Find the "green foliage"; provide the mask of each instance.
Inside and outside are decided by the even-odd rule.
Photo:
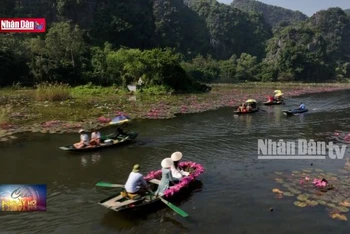
[[[35,95],[35,100],[40,101],[64,101],[70,98],[71,92],[70,94],[70,89],[69,85],[60,83],[51,83],[43,82],[45,83],[41,83],[36,86]]]
[[[10,118],[10,114],[12,113],[13,109],[13,107],[9,105],[0,105],[0,124],[4,124],[9,122]]]
[[[174,90],[166,86],[162,85],[157,85],[155,86],[151,86],[146,88],[140,89],[142,90],[137,92],[140,93],[150,95],[163,95],[170,94],[174,92]]]
[[[118,93],[117,87],[115,86],[106,87],[94,85],[91,83],[87,83],[89,84],[78,86],[77,86],[71,89],[71,92],[72,96],[97,96],[112,95]]]
[[[219,3],[214,0],[193,0],[188,2],[189,7],[195,11],[205,20],[211,36],[211,44],[213,48],[213,55],[219,59],[228,59],[233,54],[239,55],[242,53],[248,53],[261,58],[264,56],[265,41],[272,36],[271,30],[267,24],[266,25],[260,16],[256,14],[250,14],[239,10],[228,5]]]
[[[208,87],[199,82],[205,82],[290,81],[343,81],[349,79],[350,43],[350,17],[338,7],[318,12],[309,18],[300,13],[250,0],[236,0],[230,5],[222,4],[214,0],[119,0],[64,0],[16,1],[4,0],[0,5],[0,14],[4,17],[47,17],[47,34],[0,34],[0,86],[10,86],[16,83],[26,86],[32,86],[37,83],[48,82],[66,83],[75,86],[91,83],[89,87],[80,87],[72,90],[78,95],[103,94],[101,86],[113,86],[108,92],[125,92],[127,85],[134,84],[141,78],[143,82],[143,92],[150,94],[208,91]],[[39,95],[44,99],[57,99]]]
[[[250,12],[254,12],[262,14],[266,22],[273,27],[279,27],[282,23],[285,26],[303,21],[307,20],[309,18],[299,11],[294,11],[280,7],[270,5],[263,3],[259,1],[251,0],[235,0],[230,4],[234,7],[244,11]]]

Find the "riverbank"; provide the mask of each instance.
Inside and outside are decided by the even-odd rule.
[[[56,98],[52,101],[37,99],[35,89],[6,89],[0,91],[1,110],[0,111],[0,141],[8,141],[16,138],[14,134],[25,132],[55,133],[59,134],[76,132],[80,128],[102,128],[108,125],[111,118],[118,114],[124,113],[134,119],[158,119],[173,118],[177,114],[196,113],[210,110],[214,110],[221,107],[235,107],[249,98],[253,98],[260,102],[266,101],[266,95],[271,95],[274,89],[281,89],[286,98],[305,94],[350,89],[350,84],[309,84],[291,83],[287,84],[281,83],[247,83],[238,85],[226,84],[218,84],[212,85],[211,93],[195,94],[168,95],[130,94],[115,89],[109,88],[74,89],[74,91],[67,89],[63,91],[70,97],[65,100],[58,102]]]

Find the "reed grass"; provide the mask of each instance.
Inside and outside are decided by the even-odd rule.
[[[6,106],[0,106],[0,124],[4,124],[9,122],[10,120],[10,115],[12,111],[12,106],[8,105],[4,105]]]
[[[36,86],[35,95],[35,100],[38,101],[53,101],[51,102],[58,101],[64,101],[69,99],[71,95],[71,89],[69,85],[60,83],[45,83],[47,82],[39,84]]]

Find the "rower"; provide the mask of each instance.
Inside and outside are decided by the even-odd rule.
[[[303,105],[302,101],[299,106],[298,110],[305,110],[306,108],[304,103]]]
[[[137,165],[134,165],[132,172],[130,173],[127,181],[125,184],[125,189],[128,194],[132,196],[138,194],[143,196],[149,188],[149,186],[145,180],[144,180],[143,176],[140,172],[140,168],[141,169],[139,164],[135,164]]]

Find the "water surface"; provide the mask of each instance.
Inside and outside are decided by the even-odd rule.
[[[15,141],[1,145],[0,183],[22,183],[47,184],[48,188],[47,212],[39,213],[0,213],[0,233],[201,233],[235,233],[258,234],[263,232],[273,234],[306,233],[310,234],[349,233],[350,229],[349,222],[331,220],[324,206],[301,208],[292,205],[296,198],[277,200],[271,190],[277,186],[274,181],[273,172],[298,170],[313,167],[336,173],[338,169],[343,168],[345,160],[257,160],[257,138],[265,138],[291,140],[302,138],[328,141],[327,136],[340,129],[350,131],[349,102],[350,94],[346,91],[339,92],[310,95],[287,99],[287,105],[266,107],[262,106],[263,111],[248,116],[233,116],[231,107],[199,114],[182,115],[170,120],[152,120],[136,121],[130,128],[140,133],[135,143],[121,147],[91,153],[73,154],[59,150],[58,146],[67,145],[80,139],[78,134],[55,135],[45,134],[23,134]],[[191,215],[189,219],[183,219],[166,207],[132,218],[106,209],[96,203],[116,190],[105,188],[97,188],[93,185],[99,181],[109,181],[117,183],[124,183],[133,165],[137,163],[141,164],[144,173],[159,168],[162,159],[171,155],[175,151],[183,151],[184,159],[201,163],[205,169],[205,173],[200,176],[201,186],[185,200],[176,204]],[[309,113],[288,118],[282,114],[282,110],[296,107],[302,100],[309,109]],[[109,133],[111,128],[102,130]],[[270,212],[272,206],[274,211]]]

